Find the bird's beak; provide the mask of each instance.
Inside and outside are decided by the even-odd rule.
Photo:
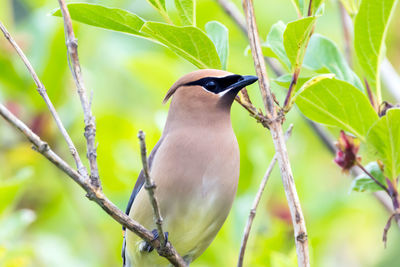
[[[245,76],[241,76],[236,83],[232,84],[228,89],[231,91],[235,91],[238,92],[245,87],[252,84],[258,80],[258,78],[257,76],[247,75]]]

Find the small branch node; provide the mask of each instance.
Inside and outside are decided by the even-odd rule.
[[[92,191],[88,192],[87,192],[86,196],[88,199],[92,201],[96,199],[96,194]]]
[[[144,185],[145,189],[149,190],[150,189],[156,189],[156,187],[157,187],[155,183],[154,182],[150,184],[146,184],[145,187]]]
[[[250,211],[250,216],[254,217],[256,214],[256,208],[252,208]]]
[[[297,235],[296,240],[302,243],[304,243],[308,240],[308,236],[303,232],[301,232]]]
[[[67,37],[66,44],[67,48],[70,48],[76,50],[78,46],[77,39],[78,38],[73,37],[69,37],[68,39]]]
[[[50,149],[49,145],[45,142],[41,141],[43,142],[40,142],[40,143],[36,145],[37,144],[32,145],[32,149],[35,151],[39,152],[39,153],[43,154],[50,150]]]
[[[37,90],[41,96],[45,95],[47,92],[44,86],[39,86],[37,89]]]
[[[300,223],[301,219],[301,218],[300,214],[296,211],[296,213],[295,218],[297,223]]]

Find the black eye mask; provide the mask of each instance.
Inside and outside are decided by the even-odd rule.
[[[232,85],[233,85],[240,81],[243,77],[239,75],[228,75],[230,76],[222,77],[209,77],[203,78],[183,85],[186,86],[197,85],[201,86],[208,91],[215,94],[218,94],[222,92],[230,89]]]

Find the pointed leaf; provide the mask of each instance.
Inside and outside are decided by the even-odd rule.
[[[360,140],[365,141],[368,130],[379,118],[371,106],[366,96],[351,84],[340,80],[326,78],[313,83],[302,91],[297,97],[296,103],[304,115],[317,122],[333,126],[337,126],[344,130],[349,132],[360,138]]]
[[[222,24],[216,21],[209,21],[205,26],[208,35],[214,44],[216,48],[218,54],[222,65],[222,69],[226,70],[227,66],[228,50],[229,50],[228,29]]]
[[[128,33],[141,36],[145,36],[140,31],[145,22],[142,18],[128,11],[122,9],[116,8],[111,8],[100,5],[94,4],[78,3],[73,4],[68,4],[68,9],[73,20],[84,23],[89,25],[107,29],[117,31]],[[59,9],[52,13],[55,16],[61,16],[61,12]]]
[[[302,16],[306,15],[304,13],[305,0],[292,0],[292,2],[296,9],[297,13],[301,15]]]
[[[347,12],[350,16],[354,16],[358,11],[360,0],[340,0],[340,1],[343,5]]]
[[[277,77],[279,78],[273,79],[274,82],[283,87],[287,89],[289,87],[292,80],[292,74],[284,74],[284,75]],[[297,81],[297,85],[294,89],[298,89],[309,80],[313,78],[311,77],[306,77],[300,76]]]
[[[184,58],[199,68],[208,68],[221,69],[221,63],[214,44],[204,32],[197,28],[192,26],[175,26],[163,23],[153,22],[146,22],[141,31],[172,50],[178,55]]]
[[[303,65],[307,68],[316,71],[323,71],[326,69],[335,74],[338,79],[346,81],[352,84],[359,89],[363,91],[363,86],[360,80],[356,74],[352,70],[349,66],[346,60],[340,52],[337,46],[332,41],[325,37],[321,35],[317,34],[313,34],[310,40],[304,60]]]
[[[382,99],[381,95],[380,82],[379,67],[384,54],[384,45],[387,31],[389,24],[390,18],[397,0],[362,0],[359,11],[355,19],[355,25],[354,44],[357,57],[361,67],[372,91],[377,96],[379,104]]]
[[[175,0],[175,5],[179,14],[181,21],[183,25],[191,25],[195,26],[196,24],[195,13],[195,1],[193,0]]]
[[[163,12],[166,12],[166,7],[165,0],[147,0],[155,9],[160,10]]]
[[[276,58],[279,60],[289,69],[291,68],[291,64],[290,61],[287,56],[284,45],[283,44],[283,35],[286,28],[286,24],[281,21],[279,21],[273,25],[270,30],[270,31],[267,36],[266,42],[263,43],[262,46],[264,56],[267,56]]]
[[[313,16],[311,15],[315,15],[319,12],[318,10],[322,5],[323,3],[324,5],[324,0],[312,0],[311,7],[311,14],[309,15]]]
[[[296,87],[294,88],[296,93],[293,97],[292,99],[292,103],[294,103],[298,95],[301,92],[306,88],[310,86],[311,86],[312,83],[315,83],[323,79],[336,77],[334,76],[336,75],[328,73],[324,73],[326,74],[317,75],[312,77],[300,76],[297,81]],[[287,89],[292,81],[292,75],[290,74],[285,74],[275,79],[273,79],[274,82],[283,87]]]
[[[391,109],[387,111],[385,116],[381,117],[377,123],[372,127],[368,134],[367,138],[368,142],[377,153],[378,158],[384,163],[385,167],[385,174],[392,180],[396,178],[400,173],[400,109]]]
[[[165,0],[147,0],[150,5],[159,12],[159,13],[167,22],[172,23],[168,15],[166,8]]]
[[[363,172],[354,179],[351,185],[351,190],[353,191],[362,192],[366,191],[369,192],[373,192],[383,190],[383,189],[374,182],[368,175]],[[386,184],[385,177],[379,166],[377,162],[374,162],[376,161],[368,163],[365,167],[365,169],[376,179],[384,185]]]
[[[313,27],[315,23],[316,19],[315,17],[308,17],[294,21],[287,24],[286,29],[283,36],[284,38],[283,44],[287,55],[291,63],[292,68],[292,72],[301,66],[304,57],[307,44]]]

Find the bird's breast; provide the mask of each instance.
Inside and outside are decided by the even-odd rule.
[[[239,152],[236,138],[232,131],[220,133],[212,133],[200,129],[196,131],[176,131],[164,136],[163,141],[155,155],[150,174],[157,186],[156,192],[164,222],[164,230],[169,232],[169,239],[180,254],[195,258],[205,250],[219,231],[229,212],[235,196],[239,175]],[[155,228],[151,209],[146,191],[141,189],[133,204],[130,216],[146,227],[151,229]]]

